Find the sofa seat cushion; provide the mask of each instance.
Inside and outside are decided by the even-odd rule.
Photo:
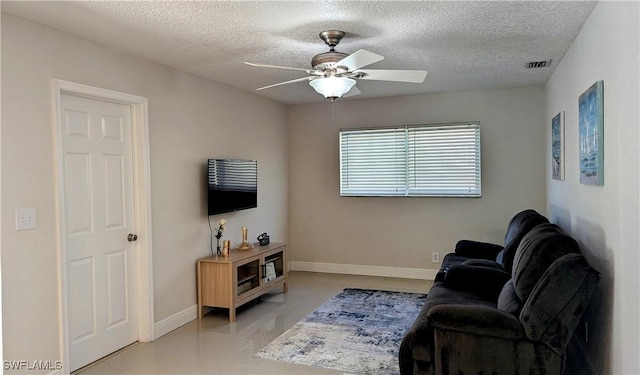
[[[433,351],[433,336],[432,327],[427,322],[427,315],[430,309],[436,306],[445,305],[478,305],[482,306],[495,307],[496,305],[494,300],[488,299],[473,293],[453,289],[446,286],[444,282],[435,282],[428,292],[428,296],[424,305],[418,315],[412,326],[407,332],[402,344],[401,351],[409,351],[413,360],[427,361],[431,361],[431,354]]]
[[[484,297],[475,293],[463,290],[459,290],[448,287],[445,283],[434,283],[430,290],[429,290],[427,299],[423,308],[429,310],[431,307],[444,304],[463,304],[484,305],[496,308],[496,300]]]
[[[450,267],[447,271],[444,280],[447,287],[458,290],[470,292],[481,296],[489,300],[496,300],[504,285],[511,277],[510,274],[503,270],[497,263],[493,262],[493,265],[497,265],[498,267],[483,265],[468,264],[468,261],[462,264]]]
[[[443,305],[437,306],[430,310],[428,316],[429,321],[432,326],[438,329],[461,332],[466,334],[499,338],[509,340],[520,340],[525,338],[525,332],[519,320],[512,315],[499,310],[494,307],[479,305],[453,305]]]

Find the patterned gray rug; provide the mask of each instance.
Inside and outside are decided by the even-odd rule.
[[[425,301],[426,294],[407,293],[356,289],[345,289],[323,304],[256,354],[259,357],[292,363],[308,365],[363,375],[387,375],[399,373],[398,358],[399,347],[405,332],[412,324]]]

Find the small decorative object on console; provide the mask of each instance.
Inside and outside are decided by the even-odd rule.
[[[222,255],[225,257],[229,257],[230,253],[230,240],[224,240],[223,242]]]
[[[265,264],[265,276],[264,278],[266,282],[269,282],[276,279],[277,275],[274,263],[273,262],[269,262]]]
[[[265,246],[269,244],[270,242],[270,238],[269,236],[266,232],[261,234],[257,237],[257,239],[259,242],[260,246]]]
[[[242,242],[237,248],[237,250],[249,250],[253,248],[254,246],[250,243],[247,240],[248,230],[244,225],[242,228],[242,234],[243,238]]]
[[[226,227],[226,220],[222,218],[219,222],[218,228],[215,230],[215,234],[214,237],[216,238],[217,242],[216,250],[216,255],[222,255],[220,241],[223,234],[223,232]]]

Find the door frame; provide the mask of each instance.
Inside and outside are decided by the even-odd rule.
[[[60,99],[62,94],[66,94],[129,105],[131,109],[132,154],[134,201],[134,223],[139,239],[135,243],[137,266],[135,279],[138,305],[137,322],[137,331],[138,341],[147,342],[154,340],[154,322],[151,213],[149,132],[148,119],[148,98],[53,78],[52,82],[53,100],[53,116],[55,123],[55,139],[56,187],[58,250],[58,266],[60,337],[61,358],[63,363],[63,373],[69,373],[70,354],[68,304],[67,288],[65,212],[62,133],[63,125]]]

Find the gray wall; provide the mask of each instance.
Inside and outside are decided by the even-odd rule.
[[[586,360],[592,364],[594,374],[640,374],[640,330],[638,322],[640,315],[639,241],[640,223],[639,180],[640,164],[639,65],[639,2],[599,2],[570,49],[554,72],[545,89],[547,141],[547,189],[549,218],[575,237],[589,261],[603,275],[598,290],[593,297],[587,317],[590,329]],[[578,97],[597,80],[604,80],[604,186],[580,185],[578,163]],[[565,110],[566,165],[565,181],[551,180],[550,118]]]
[[[526,87],[514,89],[450,93],[371,100],[336,101],[333,117],[330,106],[325,104],[291,106],[289,115],[290,157],[290,229],[293,261],[338,264],[437,269],[439,265],[431,262],[431,252],[449,253],[456,241],[464,238],[502,243],[507,223],[517,211],[528,208],[545,211],[545,140],[544,100],[542,87]],[[339,163],[338,134],[340,128],[365,127],[464,121],[479,121],[481,125],[482,179],[482,198],[419,198],[339,197]]]
[[[212,216],[212,221],[224,217],[229,223],[224,237],[237,244],[241,239],[241,226],[247,225],[253,238],[262,231],[269,231],[274,241],[288,241],[287,109],[284,105],[115,51],[109,48],[3,13],[2,28],[2,276],[4,360],[58,360],[60,355],[60,332],[55,183],[56,179],[51,79],[56,78],[143,96],[149,98],[149,117],[153,242],[154,309],[155,323],[196,305],[195,260],[210,254],[206,207],[205,167],[207,158],[249,158],[258,160],[259,168],[258,208],[233,214]],[[15,231],[15,209],[34,206],[37,211],[37,230]]]

